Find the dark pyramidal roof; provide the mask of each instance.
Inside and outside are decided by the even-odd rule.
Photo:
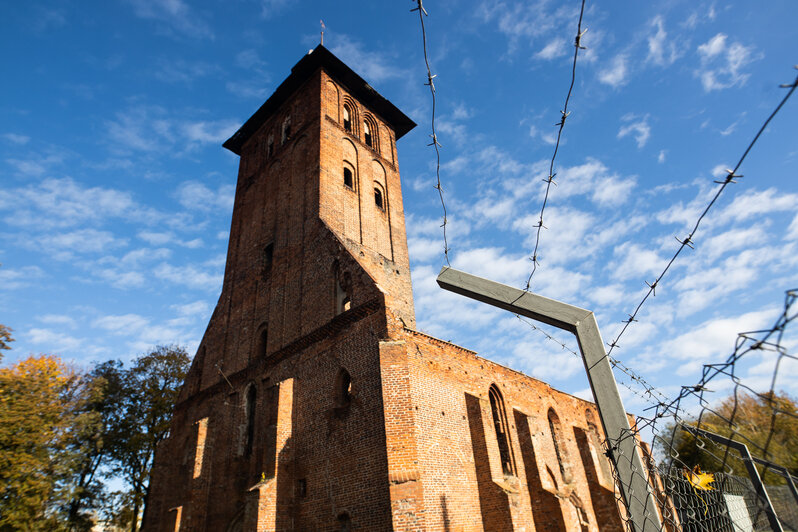
[[[355,72],[322,45],[318,46],[302,58],[292,69],[290,74],[267,100],[239,129],[236,133],[222,145],[239,156],[244,144],[260,127],[317,69],[322,68],[333,78],[344,86],[353,96],[388,123],[395,131],[397,140],[417,125],[414,122],[375,90]]]

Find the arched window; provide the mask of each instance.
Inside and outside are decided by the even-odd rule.
[[[610,467],[609,459],[604,451],[604,447],[602,441],[601,433],[596,423],[592,410],[586,410],[586,418],[588,430],[588,438],[592,446],[596,453],[596,457],[604,480],[609,483],[613,479]]]
[[[290,139],[291,131],[291,117],[289,116],[284,119],[282,127],[282,134],[281,143],[283,144]]]
[[[254,440],[256,413],[256,404],[257,394],[255,384],[250,384],[247,390],[246,395],[245,411],[246,419],[246,426],[245,447],[244,452],[247,456],[251,454]]]
[[[267,280],[270,274],[272,268],[273,260],[273,251],[274,247],[273,243],[270,243],[265,246],[263,250],[262,261],[262,276],[263,280]]]
[[[489,392],[489,397],[493,423],[498,444],[503,473],[506,475],[514,475],[514,470],[511,452],[507,419],[501,394],[496,385],[491,385]]]
[[[385,210],[385,204],[384,197],[381,186],[375,182],[374,193],[374,198],[375,204],[380,210]]]
[[[375,151],[379,152],[378,131],[377,123],[371,115],[365,114],[363,122],[364,143]]]
[[[352,396],[352,381],[349,373],[346,369],[341,368],[337,376],[335,384],[335,403],[337,407],[346,407],[351,404]]]
[[[345,166],[343,170],[343,174],[344,186],[354,190],[354,182],[352,170]]]
[[[352,119],[351,115],[352,115],[349,105],[345,103],[343,110],[343,123],[344,129],[348,132],[352,133]]]
[[[334,287],[335,315],[348,311],[351,307],[352,282],[350,272],[341,272],[338,261],[335,261],[333,265]]]
[[[567,456],[566,451],[563,445],[563,439],[560,421],[554,410],[551,407],[548,411],[548,420],[553,444],[560,471],[564,482],[569,483],[571,482],[571,476],[567,461]]]
[[[348,513],[344,512],[337,516],[338,523],[340,532],[351,532],[351,519]]]
[[[268,327],[267,323],[264,323],[259,327],[256,341],[255,354],[255,360],[265,357],[267,350],[268,331]]]
[[[271,157],[273,153],[274,149],[274,140],[273,135],[269,135],[267,143],[267,157]]]
[[[368,120],[364,121],[364,130],[363,128],[364,136],[364,141],[368,147],[373,147],[372,140],[373,142],[371,131]]]

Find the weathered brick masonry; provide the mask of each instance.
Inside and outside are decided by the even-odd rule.
[[[609,464],[601,452],[595,406],[485,359],[468,350],[416,332],[396,143],[415,124],[321,45],[296,64],[290,76],[225,145],[241,157],[223,289],[176,406],[170,436],[158,447],[144,525],[145,531],[233,531],[444,530],[448,531],[553,530],[621,530]]]

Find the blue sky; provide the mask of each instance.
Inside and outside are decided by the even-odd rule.
[[[429,146],[431,105],[414,2],[340,2],[133,0],[105,2],[65,1],[19,3],[5,10],[0,26],[3,73],[0,96],[0,322],[14,327],[16,340],[4,364],[32,353],[55,353],[78,365],[113,358],[128,360],[154,345],[176,342],[195,350],[220,292],[238,159],[220,144],[261,105],[305,52],[319,43],[319,19],[326,23],[325,45],[420,125],[398,143],[419,329],[458,344],[573,393],[588,394],[580,360],[512,316],[441,291],[433,281],[444,260],[433,151]],[[583,24],[587,29],[556,167],[556,184],[549,198],[533,291],[596,311],[605,341],[611,340],[670,256],[709,199],[724,168],[732,167],[795,76],[795,2],[774,0],[763,5],[713,2],[588,3]],[[437,120],[453,267],[519,287],[524,286],[559,114],[569,84],[578,2],[426,2],[428,42],[437,91]],[[780,311],[784,290],[798,286],[798,183],[798,102],[790,101],[764,134],[740,170],[746,176],[725,191],[696,236],[696,249],[684,252],[624,337],[615,355],[668,395],[698,380],[702,364],[723,360],[733,348],[736,332],[769,327]],[[739,368],[747,382],[758,388],[769,385],[773,362],[764,355]],[[796,394],[798,367],[784,365],[776,387]],[[646,404],[623,387],[627,409],[636,413]],[[554,334],[575,349],[576,344],[563,333]]]

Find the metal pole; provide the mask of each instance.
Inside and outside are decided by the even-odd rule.
[[[475,276],[444,266],[436,280],[442,288],[499,308],[557,327],[575,334],[578,342],[592,392],[609,445],[610,456],[618,474],[621,494],[636,532],[661,531],[662,527],[655,499],[649,485],[647,472],[638,449],[637,439],[630,426],[593,312]]]
[[[755,457],[751,457],[754,461],[771,469],[776,473],[784,477],[787,481],[787,483],[797,503],[798,503],[798,491],[794,482],[794,478],[786,467],[780,466],[765,460]]]
[[[683,429],[697,436],[703,436],[709,439],[737,450],[740,454],[761,503],[768,518],[770,526],[774,532],[782,532],[783,530],[764,486],[753,462],[754,461],[746,445],[742,443],[709,431],[681,424]]]

